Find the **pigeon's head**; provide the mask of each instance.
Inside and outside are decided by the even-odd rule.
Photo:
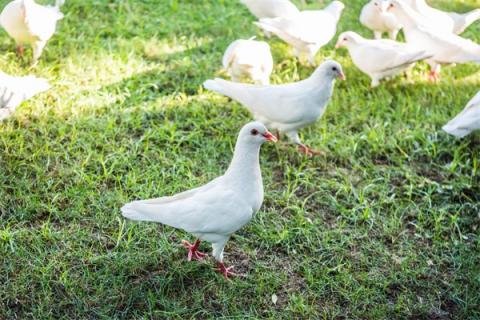
[[[346,78],[343,72],[342,66],[337,62],[333,60],[329,60],[321,64],[315,71],[313,75],[313,77],[327,78],[333,80],[337,79],[338,78],[342,80],[346,80]]]
[[[381,13],[383,13],[387,12],[388,9],[391,2],[392,1],[386,0],[372,0],[371,2],[376,10],[377,10]]]
[[[388,3],[388,11],[394,13],[404,12],[404,11],[409,9],[405,8],[409,5],[408,4],[401,0],[389,0]]]
[[[271,133],[267,129],[263,123],[256,121],[247,124],[242,128],[239,134],[239,140],[241,140],[250,143],[261,144],[267,141],[277,142],[277,138]]]
[[[335,47],[337,49],[341,47],[349,47],[350,45],[359,43],[362,39],[362,37],[358,34],[352,31],[346,31],[348,32],[343,32],[339,37]]]

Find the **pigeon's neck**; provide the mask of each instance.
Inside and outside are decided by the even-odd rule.
[[[412,9],[409,7],[405,7],[399,10],[397,10],[397,17],[401,24],[406,28],[413,28],[416,26],[421,24],[419,18],[420,18],[416,12]]]
[[[235,149],[232,161],[225,175],[229,181],[236,185],[242,187],[255,182],[259,179],[261,180],[261,174],[259,160],[260,144],[252,143],[248,143],[238,139]]]

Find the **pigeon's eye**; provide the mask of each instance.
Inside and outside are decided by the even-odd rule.
[[[332,71],[337,71],[337,67],[332,67]]]
[[[348,39],[346,37],[342,40],[347,41],[348,41]]]
[[[251,134],[255,136],[255,135],[259,135],[257,134],[259,133],[257,129],[252,129],[251,132]]]

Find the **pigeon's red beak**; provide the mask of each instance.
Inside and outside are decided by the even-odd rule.
[[[268,131],[266,133],[262,134],[264,138],[268,141],[277,142],[277,137],[273,135],[273,134]]]
[[[340,72],[338,76],[338,78],[342,80],[346,80],[346,77],[344,73],[342,72]]]

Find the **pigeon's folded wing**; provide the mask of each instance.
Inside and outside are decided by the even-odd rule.
[[[227,235],[237,230],[248,222],[253,214],[253,209],[244,204],[237,194],[215,183],[213,186],[205,186],[182,193],[172,197],[165,197],[156,199],[132,202],[122,207],[122,214],[127,218],[134,220],[157,222],[181,229],[191,233],[210,233]]]

